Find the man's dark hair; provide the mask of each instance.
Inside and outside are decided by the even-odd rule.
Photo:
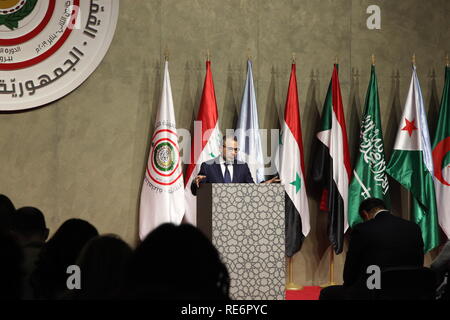
[[[40,234],[45,233],[47,229],[44,216],[42,212],[38,209],[34,207],[23,207],[18,209],[13,216],[12,223],[12,230],[17,233],[21,234],[25,236],[30,236],[34,234]]]
[[[223,145],[225,146],[227,140],[231,140],[231,139],[235,141],[236,142],[238,141],[236,136],[230,135],[223,135]]]
[[[376,198],[368,198],[364,200],[363,200],[360,205],[359,208],[359,214],[362,218],[363,216],[363,211],[370,212],[372,209],[377,208],[382,209],[386,209],[386,206],[383,200]]]

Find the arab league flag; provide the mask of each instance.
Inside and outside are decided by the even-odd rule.
[[[411,220],[418,224],[421,229],[425,253],[436,247],[439,243],[439,235],[436,202],[433,175],[433,164],[430,140],[427,122],[422,95],[415,67],[414,65],[411,82],[400,125],[398,130],[393,152],[386,172],[411,192],[412,200]]]
[[[255,91],[252,72],[252,62],[248,59],[247,66],[247,78],[245,84],[242,100],[240,112],[235,133],[240,151],[237,156],[238,160],[242,161],[247,163],[252,175],[257,183],[264,181],[264,164],[261,140],[259,130],[259,123]]]
[[[328,90],[322,114],[322,119],[321,128],[317,135],[319,142],[313,169],[313,180],[322,186],[322,196],[320,210],[329,212],[328,227],[328,236],[336,254],[342,253],[343,247],[344,234],[348,227],[347,211],[348,209],[348,188],[350,180],[351,169],[346,128],[342,99],[338,75],[338,65],[335,64],[331,81]]]
[[[448,65],[445,70],[445,83],[440,107],[439,118],[433,144],[433,154],[436,197],[439,221],[441,227],[449,239],[450,237],[450,68]]]
[[[219,127],[217,106],[211,68],[211,61],[206,61],[206,73],[199,111],[198,110],[197,122],[201,127],[194,125],[194,132],[191,144],[191,149],[190,162],[186,171],[185,182],[185,195],[186,211],[185,218],[186,222],[196,225],[196,196],[192,195],[191,186],[192,182],[197,175],[203,162],[211,160],[219,156],[222,143],[222,136]]]
[[[291,258],[296,252],[300,250],[303,240],[308,234],[310,230],[309,208],[305,185],[304,172],[304,160],[302,136],[299,109],[296,74],[296,65],[292,63],[292,66],[282,127],[282,135],[280,149],[280,158],[278,170],[281,182],[284,186],[286,194],[285,201],[285,214],[286,220],[285,224],[286,250],[286,255]]]
[[[165,64],[163,85],[159,108],[155,123],[155,128],[152,139],[150,152],[141,193],[140,203],[139,230],[140,239],[143,240],[147,235],[150,232],[161,224],[166,223],[180,224],[185,211],[182,167],[179,153],[178,140],[168,66],[167,60]]]
[[[389,208],[390,207],[389,186],[386,170],[387,165],[384,153],[384,144],[381,124],[380,109],[377,80],[374,65],[371,66],[371,75],[366,97],[364,113],[362,117],[360,132],[359,154],[353,172],[353,176],[349,188],[349,198],[348,221],[351,227],[363,221],[359,214],[359,207],[361,202],[368,198],[378,198],[383,200]]]

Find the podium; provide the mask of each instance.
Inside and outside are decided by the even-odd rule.
[[[222,260],[226,264],[230,277],[230,295],[233,300],[282,300],[285,296],[285,194],[283,186],[279,184],[204,184],[199,188],[197,196],[197,226],[213,243],[218,250]]]

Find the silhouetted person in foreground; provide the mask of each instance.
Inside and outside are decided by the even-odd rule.
[[[67,299],[83,300],[96,299],[109,299],[117,296],[119,288],[123,285],[125,270],[131,258],[133,252],[129,245],[117,236],[111,234],[96,237],[89,240],[82,250],[77,260],[76,265],[80,266],[81,276],[81,289],[67,292]]]
[[[70,274],[66,274],[68,266],[75,265],[78,256],[82,248],[89,240],[98,235],[97,229],[87,221],[79,219],[69,219],[62,224],[52,237],[45,245],[42,250],[35,270],[31,276],[31,281],[36,299],[59,299],[67,288],[66,281]]]
[[[15,211],[15,208],[12,202],[6,195],[0,194],[0,233],[9,233],[10,231],[12,220],[13,215]]]
[[[229,277],[226,267],[220,259],[218,251],[202,232],[193,226],[185,224],[178,226],[171,224],[163,224],[150,233],[135,251],[128,271],[126,284],[122,293],[122,298],[169,300],[194,300],[198,299],[205,300],[223,300],[229,298]]]
[[[17,300],[21,298],[22,280],[23,273],[21,268],[23,259],[22,252],[20,247],[11,234],[0,233],[0,300]]]
[[[379,267],[382,273],[386,268],[403,267],[411,267],[418,268],[423,266],[424,258],[423,250],[424,246],[419,226],[413,222],[402,219],[391,214],[381,199],[369,198],[360,203],[359,213],[365,222],[356,225],[352,231],[345,263],[343,276],[344,286],[331,286],[321,290],[320,300],[372,299],[375,291],[367,289],[368,267],[374,265]]]
[[[23,284],[23,299],[34,299],[30,279],[31,274],[35,270],[37,261],[41,250],[44,246],[49,234],[49,230],[46,226],[44,215],[39,209],[32,207],[24,207],[17,210],[13,216],[11,230],[12,234],[16,239],[18,243],[22,248],[24,259],[22,268],[24,273]]]

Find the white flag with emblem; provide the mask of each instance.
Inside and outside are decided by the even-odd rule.
[[[155,129],[152,138],[150,153],[148,159],[144,180],[141,193],[140,205],[139,230],[140,239],[143,240],[147,235],[150,232],[161,224],[166,223],[173,223],[177,224],[181,223],[185,210],[184,195],[184,186],[181,161],[179,153],[178,138],[177,134],[170,80],[168,68],[168,63],[166,60],[165,64],[163,85],[159,108],[155,123]]]

